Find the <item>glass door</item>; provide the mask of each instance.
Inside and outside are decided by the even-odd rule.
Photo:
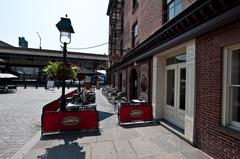
[[[183,129],[184,127],[185,113],[186,97],[186,64],[184,63],[182,64],[178,64],[178,70],[177,68],[178,73],[177,86],[178,87],[177,91],[177,111],[177,125],[181,128]]]
[[[170,65],[166,67],[166,89],[165,93],[166,97],[166,103],[164,109],[164,118],[168,121],[176,125],[177,125],[177,113],[176,109],[177,105],[176,97],[177,91],[177,79],[176,81],[177,75],[177,65]]]
[[[166,103],[164,109],[164,118],[170,122],[183,129],[184,127],[185,114],[186,94],[186,64],[184,63],[179,63],[181,64],[176,64],[170,65],[166,67]]]

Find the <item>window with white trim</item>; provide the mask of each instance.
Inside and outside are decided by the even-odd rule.
[[[231,47],[225,49],[224,56],[224,78],[223,99],[223,113],[222,111],[223,116],[223,120],[222,121],[224,126],[228,126],[240,130],[240,45]]]
[[[137,41],[137,37],[139,33],[138,25],[137,22],[132,26],[132,47],[133,49],[136,45],[137,43],[136,39]]]
[[[168,21],[172,19],[182,11],[182,0],[167,0],[167,14],[168,12],[167,17],[167,19]]]

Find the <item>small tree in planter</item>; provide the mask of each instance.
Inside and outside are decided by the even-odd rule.
[[[52,79],[56,80],[60,80],[75,79],[77,75],[78,69],[78,67],[74,66],[69,65],[71,64],[60,62],[52,62],[50,61],[48,65],[42,70],[47,73],[48,76]]]

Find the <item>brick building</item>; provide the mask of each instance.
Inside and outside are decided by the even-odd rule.
[[[204,151],[215,158],[226,159],[233,159],[240,158],[240,35],[240,0],[130,0],[110,0],[107,13],[110,22],[109,27],[109,66],[110,84],[114,87],[126,92],[129,99],[143,99],[152,104],[154,118],[162,124],[190,143]]]

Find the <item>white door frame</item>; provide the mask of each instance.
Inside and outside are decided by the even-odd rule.
[[[185,110],[180,109],[180,84],[181,76],[181,72],[180,70],[184,68],[185,68],[186,71],[186,63],[179,63],[181,64],[177,64],[177,73],[178,71],[177,75],[178,73],[177,78],[178,78],[177,81],[177,100],[176,98],[177,104],[177,124],[180,128],[184,129],[185,117]],[[185,109],[186,107],[186,84],[185,86]],[[185,83],[186,81],[186,75],[185,77]]]
[[[176,106],[175,108],[176,104],[176,94],[177,90],[176,83],[177,85],[176,81],[177,83],[176,76],[177,78],[177,73],[176,68],[177,70],[177,65],[168,65],[170,66],[166,66],[165,73],[165,82],[166,80],[165,87],[165,97],[164,114],[164,118],[170,122],[176,125],[177,125],[176,120],[177,122],[176,116],[177,118]],[[174,104],[172,105],[168,105],[167,102],[167,83],[168,79],[167,78],[167,74],[169,70],[174,70],[174,98],[173,96],[174,100]]]
[[[186,70],[186,63],[180,63],[178,64],[174,64],[167,66],[166,65],[165,74],[165,78],[166,82],[165,87],[165,97],[164,114],[164,118],[170,122],[183,129],[184,129],[185,111],[180,109],[180,102],[179,104],[180,98],[180,69],[185,68]],[[170,70],[174,70],[174,105],[172,106],[167,104],[167,72]],[[186,96],[185,97],[185,102],[186,100]],[[186,95],[186,93],[184,94]]]

